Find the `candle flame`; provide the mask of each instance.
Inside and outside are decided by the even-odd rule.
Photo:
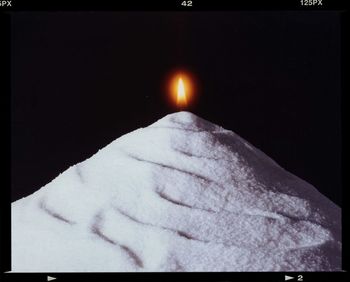
[[[181,77],[178,79],[177,90],[177,105],[180,106],[186,106],[187,104],[187,100],[185,86],[182,78]]]
[[[179,110],[183,110],[188,109],[194,103],[196,99],[195,82],[193,75],[186,71],[183,70],[170,73],[166,81],[168,90],[168,95],[169,101],[173,107]]]

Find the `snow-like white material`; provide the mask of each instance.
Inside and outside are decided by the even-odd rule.
[[[69,168],[48,184],[33,194],[12,204],[12,270],[27,272],[109,272],[132,271],[332,271],[341,270],[341,255],[340,208],[321,194],[311,185],[284,170],[270,158],[234,133],[202,119],[188,112],[180,112],[168,115],[147,127],[136,130],[119,138],[85,161]]]

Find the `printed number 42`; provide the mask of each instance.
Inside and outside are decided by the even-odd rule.
[[[192,6],[192,1],[184,1],[180,4],[183,6]]]

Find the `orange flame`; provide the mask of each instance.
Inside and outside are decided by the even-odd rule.
[[[179,109],[183,109],[189,107],[189,105],[193,103],[195,99],[194,90],[194,82],[192,78],[187,72],[182,71],[180,72],[172,73],[169,85],[169,96],[171,103],[177,107]]]
[[[187,100],[185,86],[182,78],[181,77],[178,79],[177,92],[177,105],[180,106],[186,106],[187,104]]]

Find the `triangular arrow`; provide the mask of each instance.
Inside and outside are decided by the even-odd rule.
[[[295,278],[290,276],[285,275],[285,281],[290,280]]]
[[[47,281],[51,281],[57,279],[54,277],[47,276]]]

